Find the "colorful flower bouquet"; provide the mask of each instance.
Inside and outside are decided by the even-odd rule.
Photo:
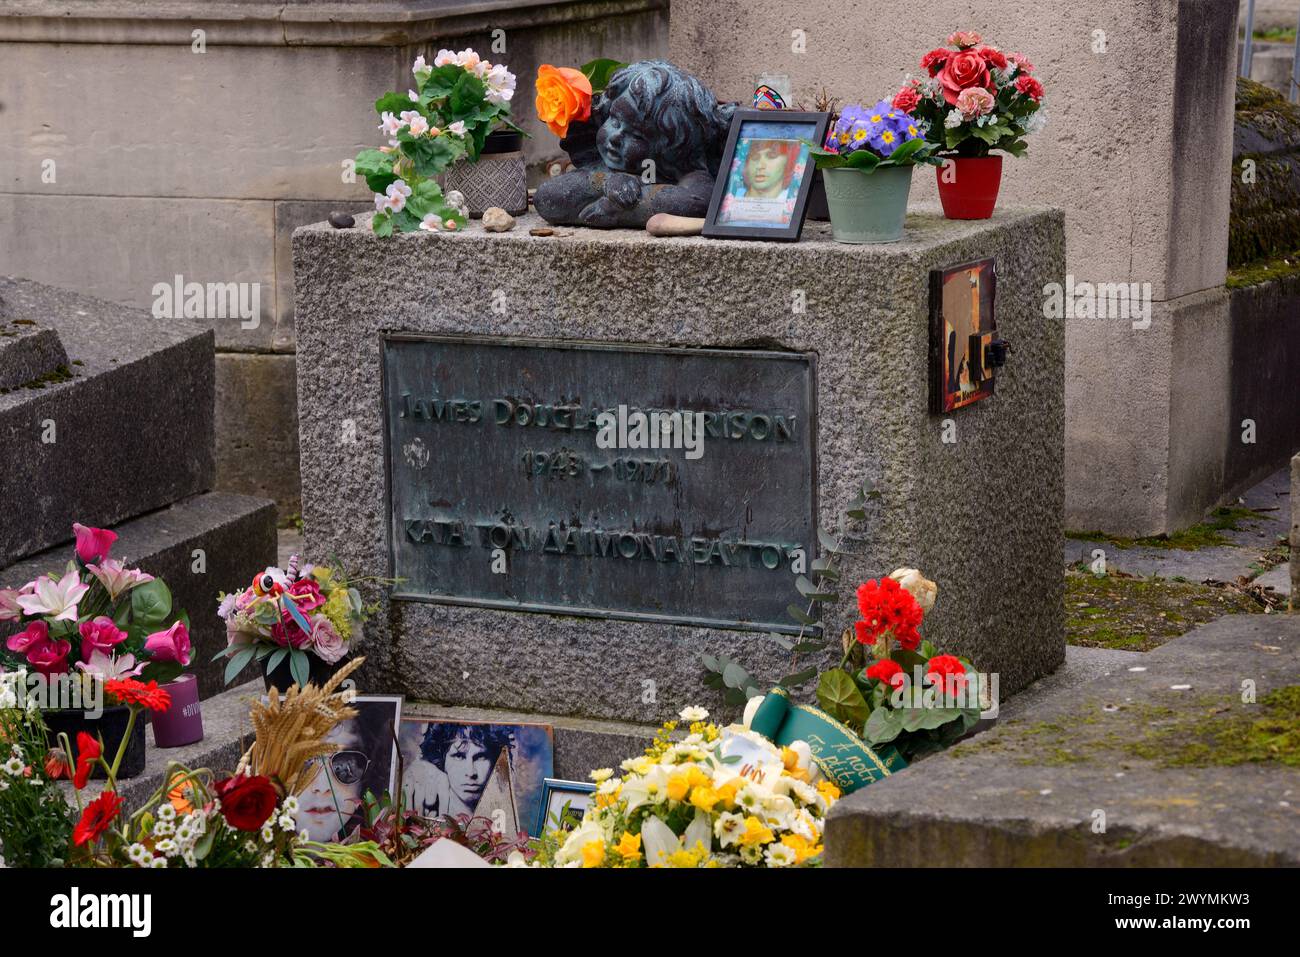
[[[781,867],[819,864],[825,815],[840,794],[838,787],[821,777],[803,741],[784,748],[738,724],[719,730],[703,708],[691,707],[680,712],[688,734],[677,742],[671,738],[678,722],[666,723],[642,756],[622,762],[620,777],[607,768],[591,773],[598,787],[577,828],[570,832],[550,831],[538,841],[537,865],[567,867]]]
[[[0,589],[0,622],[24,629],[6,638],[0,664],[28,669],[48,677],[77,673],[99,679],[134,677],[157,684],[174,680],[190,662],[191,648],[186,612],[173,608],[172,595],[163,581],[109,557],[116,533],[74,524],[76,538],[75,557],[61,572],[40,576],[17,590]]]
[[[849,243],[893,242],[901,238],[913,168],[916,164],[937,164],[932,144],[926,140],[922,123],[883,99],[870,108],[854,105],[844,108],[830,128],[822,146],[813,145],[812,155],[823,177],[834,239]]]
[[[926,131],[926,138],[951,161],[937,174],[941,199],[950,218],[988,218],[995,204],[1001,175],[1001,157],[989,155],[996,150],[1020,157],[1026,152],[1024,137],[1041,129],[1046,121],[1042,106],[1044,90],[1030,61],[1019,53],[1002,54],[997,48],[983,43],[980,33],[960,31],[948,36],[948,47],[931,50],[919,61],[928,78],[911,78],[893,99],[893,106],[913,116]]]
[[[250,585],[238,593],[220,594],[219,616],[226,622],[228,646],[215,656],[228,658],[224,679],[229,684],[251,660],[260,662],[268,676],[286,663],[293,682],[304,687],[312,677],[312,659],[333,667],[357,647],[368,612],[354,581],[349,581],[341,570],[325,565],[301,564],[297,555],[291,558],[285,570],[272,566],[257,574]],[[323,677],[332,669],[316,667],[316,673]]]
[[[967,659],[940,653],[918,633],[925,614],[933,607],[938,587],[915,569],[901,568],[886,578],[867,581],[856,590],[861,619],[855,623],[851,636],[846,634],[844,654],[839,667],[820,674],[817,690],[818,702],[827,713],[859,732],[872,748],[893,747],[908,762],[951,745],[973,727],[980,717],[980,679]],[[855,645],[868,653],[871,660],[860,668],[850,663],[855,657]]]
[[[381,119],[380,130],[389,137],[387,146],[363,151],[356,157],[356,169],[374,192],[376,212],[371,226],[377,235],[390,236],[395,228],[400,232],[456,230],[467,223],[467,211],[449,201],[435,180],[462,159],[477,162],[490,133],[497,129],[523,133],[508,117],[517,79],[503,64],[490,64],[470,48],[458,53],[441,49],[431,66],[420,55],[411,67],[416,87],[405,94],[390,91],[374,103]]]

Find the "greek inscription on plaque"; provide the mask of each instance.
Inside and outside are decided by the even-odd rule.
[[[395,597],[518,610],[747,629],[798,631],[786,608],[799,601],[795,575],[816,553],[814,358],[810,354],[743,350],[678,349],[507,339],[391,336],[383,344],[390,546]]]

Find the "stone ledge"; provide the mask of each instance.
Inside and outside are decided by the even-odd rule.
[[[1244,678],[1255,680],[1259,699],[1276,689],[1300,683],[1300,620],[1289,616],[1236,615],[1205,625],[1085,685],[1039,701],[994,729],[844,799],[831,813],[826,836],[828,866],[1300,866],[1300,780],[1294,768],[1276,762],[1199,766],[1191,760],[1167,767],[1147,754],[1172,759],[1214,720],[1247,720],[1254,712],[1240,702]],[[1105,833],[1093,833],[1097,810],[1104,812]]]
[[[60,366],[66,366],[69,360],[57,332],[52,329],[34,325],[17,324],[0,316],[0,393],[22,387],[56,372]],[[20,324],[34,320],[19,320]]]
[[[17,0],[0,9],[0,42],[16,42],[191,45],[193,29],[205,29],[210,44],[252,46],[401,46],[488,32],[493,29],[516,29],[595,20],[668,7],[668,0],[362,0],[358,2],[293,3],[282,0],[252,0],[208,3],[201,0],[62,0]]]

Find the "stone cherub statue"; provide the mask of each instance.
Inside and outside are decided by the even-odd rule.
[[[655,212],[702,218],[707,212],[735,104],[721,104],[701,81],[666,61],[650,60],[631,64],[613,73],[604,91],[592,99],[590,120],[571,124],[562,145],[576,169],[545,181],[537,190],[533,203],[538,213],[551,224],[609,228],[622,227],[641,228]]]

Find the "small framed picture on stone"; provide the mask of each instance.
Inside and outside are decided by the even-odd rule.
[[[998,339],[995,317],[996,279],[995,260],[991,258],[931,272],[930,307],[931,324],[930,347],[931,411],[936,414],[949,413],[994,395],[997,370],[1005,360],[1005,343]]]
[[[533,822],[532,835],[539,838],[547,830],[571,830],[579,824],[596,788],[595,783],[571,781],[554,778],[545,778],[543,796],[537,819]]]
[[[815,173],[809,142],[823,143],[829,121],[829,113],[779,110],[737,110],[733,117],[703,231],[705,237],[797,241],[800,235]]]

